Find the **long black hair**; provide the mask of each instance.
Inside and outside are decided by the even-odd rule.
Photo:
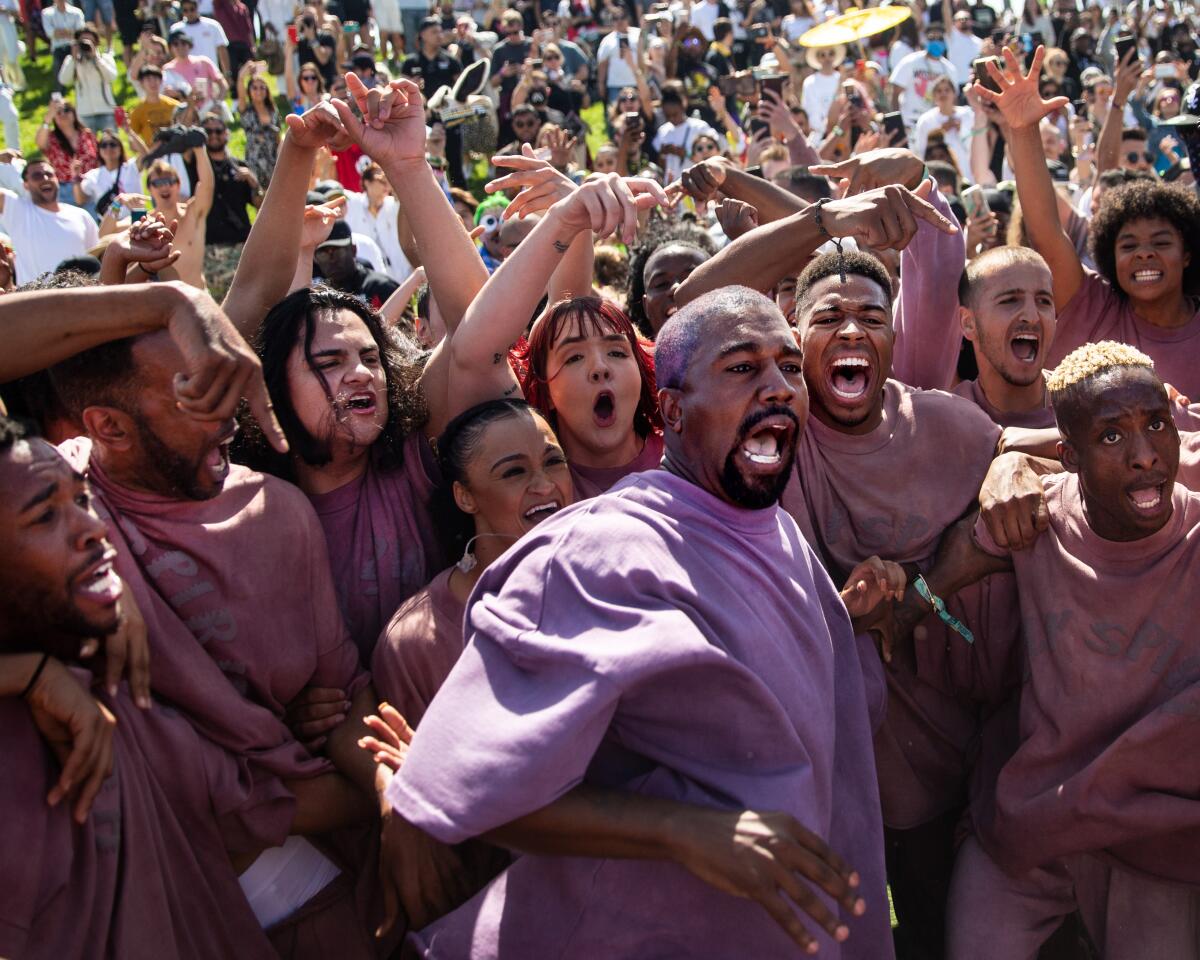
[[[312,346],[319,319],[347,309],[361,319],[377,345],[386,382],[388,422],[371,448],[379,468],[391,469],[402,463],[404,440],[427,421],[427,407],[417,382],[426,358],[410,340],[386,330],[378,314],[355,296],[321,285],[296,290],[274,306],[265,318],[254,344],[262,365],[264,379],[279,422],[287,438],[291,451],[311,466],[323,466],[331,461],[332,452],[328,439],[314,436],[302,424],[292,402],[287,363],[294,347],[300,343],[308,367],[332,402],[332,395],[312,356]],[[293,481],[294,473],[289,458],[272,450],[253,418],[243,416],[243,430],[237,458],[255,468]]]
[[[494,399],[475,405],[452,419],[436,442],[442,480],[433,496],[431,509],[447,557],[456,558],[462,555],[475,530],[473,518],[459,509],[453,495],[454,482],[466,483],[468,465],[476,454],[485,433],[492,424],[523,415],[543,416],[523,399]]]

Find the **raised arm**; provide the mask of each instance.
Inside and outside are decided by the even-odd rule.
[[[1120,148],[1124,126],[1125,107],[1131,94],[1137,86],[1141,72],[1141,65],[1135,58],[1137,49],[1130,49],[1117,69],[1114,85],[1114,93],[1097,141],[1096,154],[1096,178],[1107,170],[1118,168]]]
[[[207,151],[204,147],[198,147],[192,152],[196,163],[197,177],[191,198],[188,204],[188,211],[193,217],[200,218],[206,217],[211,209],[215,192],[215,175]]]
[[[387,88],[367,90],[355,74],[346,75],[348,93],[354,98],[364,119],[359,120],[346,102],[332,101],[348,134],[384,171],[405,214],[421,264],[446,327],[448,338],[452,338],[473,299],[487,281],[486,269],[466,229],[435,178],[425,156],[424,106],[418,86],[408,78],[392,82]],[[422,374],[421,385],[430,411],[425,430],[430,435],[439,434],[449,420],[447,345],[445,340],[435,348]]]
[[[184,356],[187,374],[176,378],[176,396],[181,408],[201,420],[223,420],[235,415],[240,398],[245,397],[275,448],[285,452],[287,446],[271,408],[257,357],[208,294],[180,282],[35,291],[7,294],[0,299],[0,327],[4,332],[6,349],[0,353],[0,382],[6,382],[42,370],[101,343],[166,328]]]
[[[733,242],[697,268],[675,293],[675,302],[681,306],[705,293],[733,284],[741,284],[765,292],[771,290],[781,279],[798,274],[815,250],[829,239],[854,236],[860,244],[876,248],[903,249],[912,238],[923,219],[945,233],[956,233],[958,229],[927,202],[934,183],[924,179],[913,192],[894,184],[825,204],[821,207],[811,206],[789,217],[758,227]]]
[[[289,130],[280,148],[272,179],[246,243],[230,289],[224,301],[224,308],[244,337],[253,340],[266,313],[289,292],[301,243],[309,178],[318,149],[329,142],[347,142],[337,114],[327,102],[308,110],[303,116],[290,115],[286,119]]]
[[[623,180],[614,173],[593,179],[554,203],[512,255],[493,273],[468,311],[460,328],[450,340],[450,395],[454,398],[451,416],[485,400],[513,395],[518,387],[507,361],[508,349],[520,337],[557,266],[578,235],[591,230],[600,238],[618,231],[627,244],[636,234],[637,212],[666,200],[660,187],[647,181]],[[514,202],[518,209],[525,190],[537,196],[541,182],[532,182]]]
[[[762,178],[746,172],[724,158],[713,157],[682,171],[680,182],[684,191],[699,202],[707,201],[717,192],[749,204],[758,210],[759,222],[764,224],[785,218],[804,209],[808,205],[788,191]]]
[[[1025,224],[1031,244],[1046,260],[1053,276],[1056,307],[1060,311],[1070,302],[1083,281],[1083,269],[1074,246],[1064,230],[1058,215],[1057,198],[1045,159],[1038,126],[1041,119],[1069,102],[1063,96],[1043,102],[1038,89],[1038,79],[1045,50],[1040,46],[1027,73],[1023,73],[1015,56],[1008,49],[1004,51],[1005,67],[1003,71],[990,61],[987,68],[1002,92],[998,94],[976,84],[975,92],[1000,110],[1010,129],[1009,149]]]

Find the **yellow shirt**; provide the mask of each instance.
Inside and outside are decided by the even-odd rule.
[[[153,135],[159,128],[169,125],[177,109],[182,103],[171,98],[164,96],[154,103],[143,100],[131,111],[129,118],[132,129],[149,147],[153,147]]]

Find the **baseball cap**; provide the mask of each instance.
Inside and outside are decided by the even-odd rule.
[[[352,232],[348,223],[344,219],[335,220],[329,236],[325,241],[318,245],[317,249],[328,247],[340,247],[352,244]]]

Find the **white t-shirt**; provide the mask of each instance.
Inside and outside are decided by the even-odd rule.
[[[12,238],[15,257],[16,283],[22,284],[35,279],[43,273],[50,272],[64,259],[85,254],[99,242],[97,223],[85,210],[64,203],[60,204],[56,213],[34,205],[28,195],[20,196],[8,190],[0,190],[4,200],[3,210],[0,214],[0,228]]]
[[[960,172],[965,182],[973,183],[970,168],[969,141],[967,137],[974,125],[974,113],[972,108],[965,106],[955,106],[952,118],[944,116],[937,107],[922,114],[914,130],[910,131],[911,148],[916,155],[923,159],[929,135],[933,131],[942,130],[944,141],[955,157]],[[957,119],[958,128],[944,129],[942,125]]]
[[[42,22],[45,33],[51,40],[52,49],[71,45],[74,41],[74,33],[85,26],[85,19],[83,11],[79,8],[70,4],[66,4],[63,11],[59,12],[53,4],[41,11]],[[60,30],[70,32],[66,35],[56,38],[54,33]]]
[[[95,201],[109,191],[119,178],[120,184],[116,193],[142,193],[140,175],[135,161],[128,160],[116,170],[109,170],[101,165],[83,174],[80,183],[80,189],[90,200]]]
[[[835,71],[828,75],[817,72],[807,76],[803,82],[801,92],[801,105],[807,114],[811,130],[824,133],[830,108],[838,93],[842,79],[840,73]]]
[[[399,205],[395,197],[387,197],[374,217],[369,212],[366,193],[346,191],[347,204],[345,218],[351,229],[352,233],[370,238],[378,247],[382,255],[382,263],[375,268],[386,274],[399,283],[404,281],[414,270],[400,247],[397,224]]]
[[[690,156],[693,143],[698,136],[704,134],[714,137],[719,144],[723,140],[710,125],[697,118],[688,116],[679,126],[665,121],[659,128],[653,140],[653,148],[660,152],[663,146],[683,146],[683,156],[669,155],[663,157],[665,176],[665,182],[669,183],[677,179],[685,166],[691,166]]]
[[[225,33],[219,22],[208,17],[200,16],[195,24],[184,21],[174,27],[175,30],[182,29],[193,42],[192,56],[203,56],[209,58],[213,64],[220,65],[217,49],[222,46],[228,46],[228,41]]]
[[[608,62],[606,83],[608,87],[636,86],[636,76],[620,54],[617,31],[612,31],[601,40],[597,50],[597,64]],[[636,54],[640,33],[639,28],[631,27],[626,34],[631,50]]]
[[[790,42],[794,42],[799,37],[814,26],[815,22],[812,17],[787,14],[781,22],[781,29],[785,38]]]
[[[960,80],[964,81],[970,74],[972,62],[979,56],[983,41],[969,32],[965,33],[956,29],[950,28],[945,33],[945,37],[947,48],[946,58],[953,64]]]
[[[934,81],[941,76],[948,76],[958,85],[958,75],[953,65],[945,57],[933,60],[921,49],[906,56],[896,64],[888,81],[900,89],[899,108],[907,128],[914,128],[922,114],[934,105],[930,96]]]
[[[704,0],[691,8],[691,23],[701,31],[706,39],[711,42],[714,38],[713,33],[713,25],[720,16],[720,9],[719,0]]]

